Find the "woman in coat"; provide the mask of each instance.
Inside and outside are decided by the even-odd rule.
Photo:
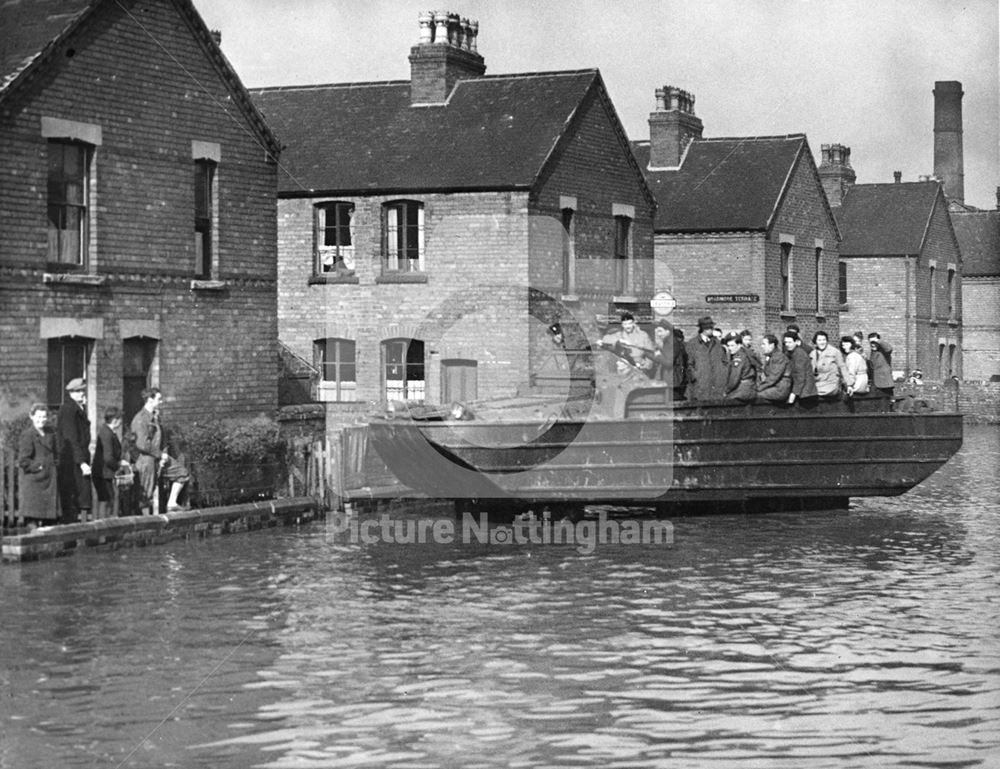
[[[867,394],[869,390],[869,380],[867,370],[867,362],[863,356],[855,338],[846,335],[841,338],[841,347],[845,360],[845,366],[848,372],[847,381],[847,392],[849,396]]]
[[[48,427],[48,409],[44,404],[36,403],[29,410],[31,425],[20,434],[18,444],[18,466],[20,470],[19,499],[19,516],[27,521],[56,521],[58,517],[57,497],[58,493],[57,470],[58,460],[56,436],[52,428]]]

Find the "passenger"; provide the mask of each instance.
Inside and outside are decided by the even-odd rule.
[[[795,323],[787,324],[786,331],[793,331],[796,335],[797,340],[797,345],[803,348],[807,354],[811,354],[813,348],[802,339],[802,333],[800,327]]]
[[[727,351],[728,359],[727,379],[724,394],[724,398],[750,404],[756,396],[755,370],[742,344],[740,336],[735,333],[730,333],[724,337],[723,341]]]
[[[745,329],[740,332],[741,342],[745,352],[754,368],[755,374],[758,378],[763,368],[763,362],[761,356],[753,347],[753,336],[749,330]]]
[[[833,401],[840,400],[842,391],[846,391],[849,375],[842,355],[840,351],[829,345],[828,332],[820,330],[814,334],[813,339],[814,349],[810,356],[815,377],[816,387],[819,398],[826,401]]]
[[[674,327],[669,321],[661,320],[656,323],[653,330],[654,337],[653,368],[649,371],[651,378],[662,381],[671,387],[671,396],[673,400],[684,400],[685,381],[687,365],[687,355],[682,331]]]
[[[58,451],[56,434],[48,424],[48,409],[43,403],[35,403],[29,409],[30,425],[21,432],[18,438],[17,462],[20,472],[18,516],[29,526],[37,526],[41,522],[56,523],[58,519]]]
[[[621,328],[606,334],[599,342],[600,346],[610,349],[618,356],[642,371],[647,373],[653,366],[653,355],[654,345],[648,334],[637,326],[633,314],[625,311],[621,316]]]
[[[686,344],[688,363],[688,399],[701,401],[719,399],[723,399],[728,372],[728,365],[725,349],[716,339],[714,333],[714,323],[709,315],[698,320],[699,335]]]
[[[757,387],[757,396],[758,402],[779,403],[783,404],[787,402],[791,389],[791,381],[790,362],[779,346],[778,339],[772,334],[766,334],[761,341],[761,346],[763,357],[763,363]]]
[[[59,409],[56,429],[59,445],[59,483],[62,508],[61,520],[65,523],[87,520],[92,506],[90,452],[90,421],[86,412],[87,386],[83,378],[74,378],[65,386],[69,397]]]
[[[120,469],[130,467],[129,462],[122,458],[122,446],[117,434],[122,424],[121,411],[115,407],[109,407],[104,414],[104,422],[99,429],[92,464],[92,479],[97,498],[95,516],[98,520],[111,517],[118,517],[120,513],[120,502],[118,489],[115,483],[115,475]]]
[[[848,396],[867,394],[869,390],[869,382],[867,370],[867,363],[861,353],[854,337],[844,335],[841,339],[841,350],[845,360],[845,366],[847,370],[847,392]]]
[[[798,403],[804,407],[812,407],[818,400],[815,377],[812,370],[810,357],[799,340],[798,335],[793,331],[786,331],[783,337],[783,345],[790,362],[790,368],[792,383],[791,391],[788,397],[788,404]]]
[[[866,362],[869,360],[869,356],[868,349],[865,343],[865,338],[862,331],[856,331],[852,336],[856,349]]]
[[[886,398],[892,398],[894,394],[894,385],[891,358],[893,348],[890,344],[881,340],[880,335],[876,332],[872,332],[868,336],[870,346],[871,382],[875,389]]]

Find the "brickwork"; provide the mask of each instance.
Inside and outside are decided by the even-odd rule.
[[[382,254],[383,206],[399,198],[380,195],[281,199],[278,204],[279,298],[279,338],[299,356],[313,361],[315,342],[329,337],[356,341],[356,403],[328,403],[328,422],[354,422],[358,412],[384,401],[382,343],[393,338],[414,338],[424,341],[426,402],[440,402],[443,396],[443,363],[453,359],[476,361],[477,398],[509,396],[528,385],[532,345],[544,336],[548,316],[529,306],[529,288],[540,288],[559,300],[563,295],[561,198],[575,197],[578,300],[564,302],[564,308],[594,328],[594,314],[605,313],[615,294],[610,281],[614,243],[614,204],[633,208],[633,290],[645,302],[651,297],[651,238],[652,204],[624,137],[615,130],[612,111],[602,95],[594,93],[582,104],[564,150],[550,161],[550,173],[533,193],[516,191],[409,194],[407,198],[424,204],[424,270],[406,275],[406,282],[393,282],[383,271]],[[355,259],[353,275],[315,277],[314,205],[342,199],[355,205],[351,226]]]
[[[935,409],[947,411],[957,411],[965,415],[965,421],[972,423],[1000,424],[1000,382],[991,382],[960,380],[951,380],[942,383],[932,382],[925,382],[919,385],[898,383],[893,391],[897,395],[910,395],[924,400]]]
[[[1000,375],[1000,276],[983,277],[964,277],[962,289],[963,306],[962,341],[964,378],[971,380],[988,380],[991,376]]]
[[[951,376],[963,377],[963,335],[962,280],[960,255],[943,198],[939,197],[930,218],[921,254],[905,256],[845,257],[847,268],[848,302],[841,310],[841,323],[850,331],[877,332],[893,346],[893,367],[904,374],[918,368],[926,379],[945,379]],[[952,286],[949,292],[949,265],[953,266]]]
[[[184,15],[183,4],[141,0],[125,11],[114,3],[103,4],[34,76],[5,97],[0,114],[0,135],[5,150],[0,157],[0,415],[24,409],[30,401],[46,395],[47,341],[40,336],[41,317],[98,320],[104,336],[92,340],[92,410],[122,403],[122,321],[142,322],[159,332],[155,383],[165,390],[170,418],[188,420],[241,413],[271,412],[277,405],[275,365],[276,306],[275,213],[276,166],[265,158],[266,135],[255,116],[241,106],[244,95],[235,79],[226,77],[201,21]],[[92,148],[90,275],[99,277],[103,285],[43,282],[47,258],[47,141],[40,128],[43,118],[100,126],[100,144]],[[209,290],[192,290],[191,283],[197,274],[194,231],[193,141],[219,146],[215,183],[217,240]]]
[[[808,338],[819,328],[824,328],[833,339],[841,334],[837,301],[838,261],[837,234],[814,167],[806,151],[798,160],[769,232],[717,232],[690,234],[656,233],[655,238],[656,288],[670,290],[679,304],[675,312],[676,323],[690,338],[695,332],[697,318],[708,313],[726,330],[750,329],[756,336],[770,331],[779,335],[789,323],[797,323]],[[791,312],[781,312],[781,240],[793,241],[791,256]],[[709,303],[707,295],[754,294],[760,298],[756,303]],[[820,305],[817,309],[817,242],[823,243],[820,255]]]

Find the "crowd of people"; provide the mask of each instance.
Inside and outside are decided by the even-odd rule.
[[[122,434],[123,416],[117,407],[107,407],[93,443],[87,408],[87,384],[82,378],[75,378],[65,385],[68,397],[58,410],[55,429],[49,423],[49,407],[42,403],[34,403],[29,410],[30,425],[20,434],[18,443],[19,491],[19,515],[26,525],[80,522],[114,517],[135,512],[150,514],[158,511],[158,489],[161,482],[170,482],[166,512],[180,510],[180,497],[189,479],[187,468],[166,451],[159,416],[163,393],[155,386],[142,391],[144,404],[131,421],[129,432]],[[134,481],[136,493],[123,493]]]
[[[780,337],[769,332],[761,337],[759,350],[755,348],[753,334],[748,330],[723,333],[708,315],[699,319],[697,336],[685,341],[684,332],[663,318],[654,324],[652,337],[639,328],[632,313],[623,313],[619,327],[605,335],[599,346],[616,354],[618,371],[641,371],[649,377],[670,384],[674,400],[707,401],[731,400],[742,403],[796,404],[808,408],[822,401],[833,401],[871,394],[887,398],[893,397],[892,348],[877,332],[868,333],[866,349],[862,332],[840,337],[839,345],[832,344],[827,332],[821,329],[813,335],[810,343],[803,339],[798,326],[790,323]]]

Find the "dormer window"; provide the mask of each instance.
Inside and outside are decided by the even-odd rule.
[[[424,208],[422,202],[403,200],[386,203],[383,209],[384,224],[383,229],[383,272],[423,272],[425,268],[424,261]]]
[[[355,204],[348,202],[327,202],[315,205],[315,271],[317,275],[332,273],[353,273],[355,269],[355,251],[353,227],[355,212]]]

